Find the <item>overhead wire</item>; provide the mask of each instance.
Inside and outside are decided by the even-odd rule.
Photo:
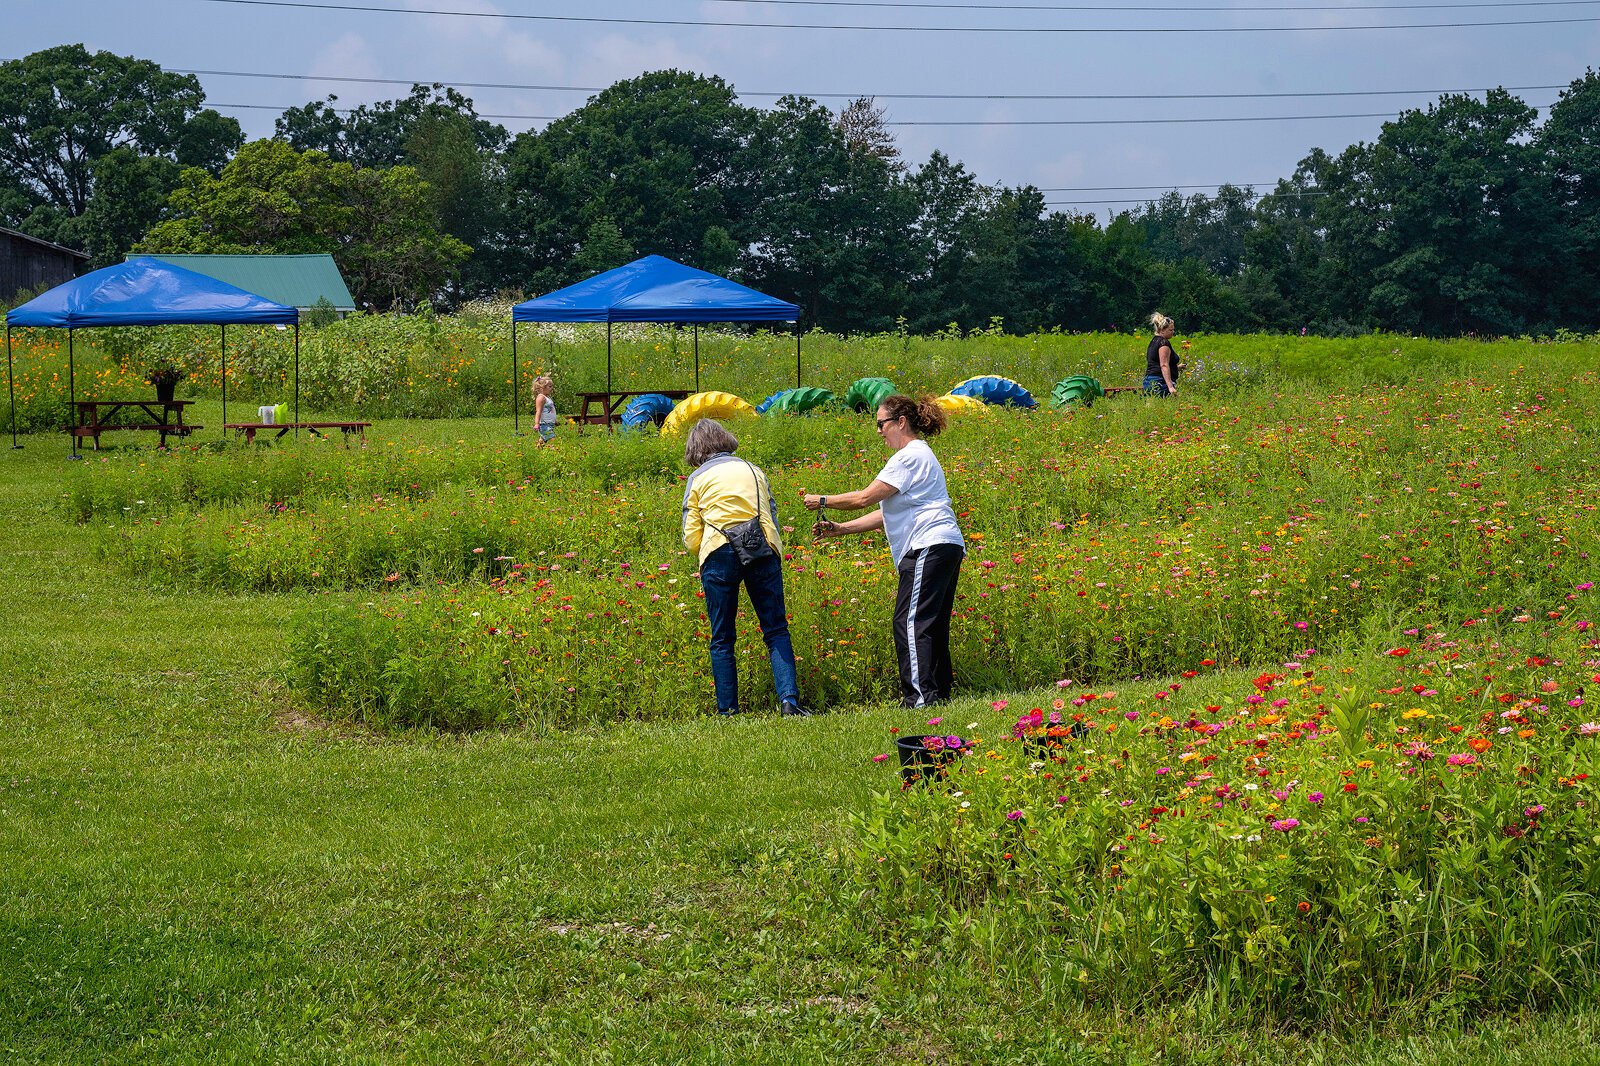
[[[1600,16],[1578,16],[1544,19],[1510,19],[1489,21],[1369,24],[1324,24],[1312,26],[1153,26],[1117,27],[875,25],[760,22],[699,19],[673,19],[492,12],[348,3],[313,3],[302,0],[195,0],[195,2],[238,6],[348,12],[423,15],[561,23],[712,28],[927,33],[1096,35],[1101,34],[1195,34],[1423,30],[1549,26],[1600,23]]]
[[[1184,5],[996,4],[909,2],[905,0],[698,0],[705,3],[777,5],[781,6],[942,10],[1022,11],[1027,12],[1273,12],[1313,12],[1365,10],[1447,10],[1501,8],[1593,6],[1600,0],[1488,0],[1484,2],[1458,2],[1324,5]]]
[[[785,96],[824,99],[1052,101],[1119,101],[1245,99],[1280,99],[1463,94],[1489,92],[1489,88],[1389,89],[1236,93],[1104,94],[932,93],[757,91],[735,90],[740,97],[776,98]],[[575,86],[495,82],[477,82],[435,78],[389,78],[168,67],[171,72],[188,75],[387,85],[440,85],[460,89],[487,89],[516,91],[601,92],[608,86]],[[1494,87],[1510,92],[1562,90],[1569,87],[1565,84]]]
[[[1166,117],[1160,118],[928,120],[886,120],[883,125],[893,127],[1064,127],[1087,126],[1250,123],[1292,121],[1339,120],[1379,118],[1391,119],[1397,117],[1395,112],[1374,112],[1368,113],[1317,114],[1309,115]],[[208,103],[210,107],[223,110],[233,109],[289,111],[303,105],[276,105],[237,103]],[[564,116],[489,113],[477,113],[478,118],[504,120],[553,121]],[[353,108],[330,108],[336,113],[349,114],[359,109]]]

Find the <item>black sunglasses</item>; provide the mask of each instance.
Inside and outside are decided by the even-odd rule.
[[[904,417],[905,416],[893,416],[888,418],[876,419],[877,428],[881,430],[885,423],[892,422]]]

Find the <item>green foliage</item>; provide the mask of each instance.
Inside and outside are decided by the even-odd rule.
[[[928,936],[930,924],[962,943],[974,927],[1013,959],[1049,961],[1078,976],[1074,993],[1088,1003],[1177,995],[1226,996],[1238,1008],[1296,1020],[1379,1016],[1416,996],[1446,1011],[1539,1007],[1595,995],[1596,910],[1600,727],[1589,722],[1580,692],[1592,672],[1587,609],[1583,619],[1479,638],[1455,624],[1424,624],[1384,659],[1398,669],[1328,664],[1311,651],[1254,678],[1214,676],[1207,659],[1165,687],[1065,692],[1049,709],[1025,710],[1011,731],[985,724],[938,781],[878,796],[854,822],[853,879],[840,895],[870,907],[893,941]],[[1358,680],[1335,701],[1329,688],[1354,672]],[[1493,672],[1501,695],[1489,700],[1484,672]]]
[[[460,240],[438,231],[430,190],[413,168],[400,166],[384,169],[358,168],[314,151],[300,153],[282,142],[262,140],[245,145],[217,177],[198,169],[185,170],[169,202],[171,216],[150,229],[136,250],[181,253],[332,253],[359,304],[383,309],[421,302],[442,288],[471,250]]]

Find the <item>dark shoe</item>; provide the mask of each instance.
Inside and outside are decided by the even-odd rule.
[[[786,716],[807,717],[812,716],[815,712],[793,701],[783,701],[780,707],[780,711],[781,715]]]
[[[728,717],[732,717],[742,712],[737,708],[730,709],[717,709],[717,716]]]

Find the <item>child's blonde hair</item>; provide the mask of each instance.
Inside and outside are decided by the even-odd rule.
[[[537,394],[541,394],[549,395],[553,394],[553,382],[550,376],[542,375],[535,378],[532,383],[533,387],[533,391]]]

